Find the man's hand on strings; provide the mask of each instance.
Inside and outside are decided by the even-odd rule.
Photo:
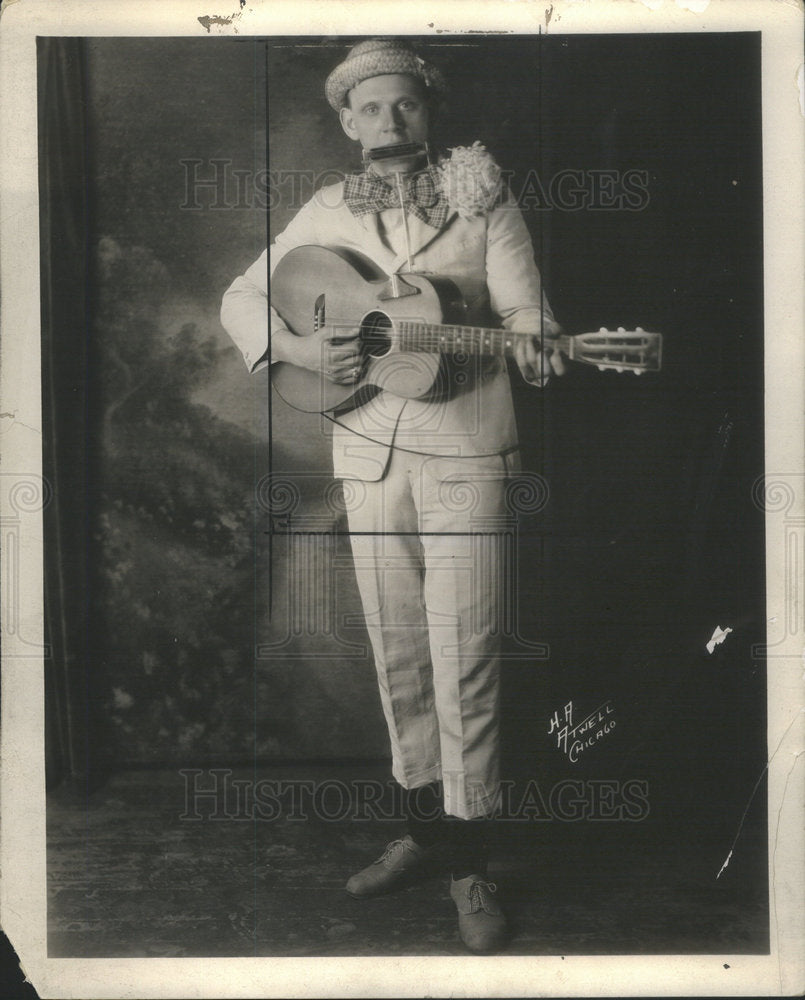
[[[519,339],[515,347],[515,358],[523,378],[529,383],[541,387],[545,385],[552,372],[559,376],[566,374],[566,369],[563,358],[559,350],[550,347],[550,338],[546,337],[544,349],[538,337],[524,337]]]
[[[333,383],[350,384],[358,380],[362,369],[362,358],[360,349],[359,328],[339,328],[325,326],[306,337],[298,337],[287,331],[275,330],[272,336],[272,359],[287,362],[321,374]]]

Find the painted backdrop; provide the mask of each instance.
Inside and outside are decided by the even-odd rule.
[[[66,189],[74,204],[54,229],[43,263],[56,273],[77,246],[84,255],[84,309],[62,336],[54,333],[74,291],[54,292],[54,315],[45,330],[56,434],[52,455],[65,484],[62,532],[50,555],[64,572],[50,611],[72,606],[65,643],[73,652],[72,695],[54,671],[54,704],[65,698],[92,718],[91,745],[111,765],[386,756],[387,741],[345,539],[320,535],[344,524],[337,490],[331,487],[326,429],[318,417],[301,415],[270,399],[266,373],[250,376],[217,320],[221,296],[231,280],[252,262],[315,186],[355,164],[354,153],[322,95],[322,82],[349,39],[94,39],[83,41],[70,64],[77,97],[47,155],[54,164],[72,141],[81,162]],[[705,756],[715,789],[729,765],[738,797],[745,791],[735,760],[763,758],[763,669],[748,656],[727,685],[716,660],[697,659],[715,624],[732,620],[746,650],[762,637],[762,515],[752,504],[752,483],[762,471],[762,331],[758,51],[754,36],[557,37],[434,37],[423,42],[453,83],[451,104],[436,125],[441,148],[483,139],[507,171],[531,231],[554,311],[569,333],[636,324],[665,333],[665,371],[641,381],[577,368],[537,398],[530,389],[516,393],[525,465],[550,486],[545,507],[521,523],[515,571],[520,641],[549,644],[548,659],[512,657],[506,666],[507,744],[511,756],[555,762],[546,724],[554,709],[583,694],[590,708],[616,693],[625,712],[617,759],[653,761],[663,775],[702,772],[702,750],[717,696],[724,709],[715,751]],[[59,745],[59,711],[52,709],[52,747]],[[299,534],[271,533],[290,518]],[[325,563],[337,586],[322,587]]]

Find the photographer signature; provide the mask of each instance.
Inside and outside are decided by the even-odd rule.
[[[614,707],[609,699],[578,723],[573,723],[573,700],[569,701],[561,712],[557,709],[550,718],[548,734],[556,733],[557,745],[572,763],[576,763],[586,750],[594,746],[615,728]]]

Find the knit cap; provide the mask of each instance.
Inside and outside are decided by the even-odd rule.
[[[329,75],[325,84],[325,95],[330,105],[337,111],[346,105],[348,92],[360,82],[376,76],[390,74],[409,74],[423,81],[428,90],[441,97],[446,91],[446,83],[438,69],[418,55],[406,40],[397,38],[371,38],[362,41],[353,46],[345,59]]]

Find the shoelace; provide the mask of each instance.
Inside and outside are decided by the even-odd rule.
[[[385,862],[405,847],[404,842],[401,838],[388,844],[382,856],[377,863],[381,864]]]
[[[482,888],[488,889],[490,893],[494,893],[498,890],[495,883],[484,881],[477,881],[472,884],[470,888],[470,900],[472,905],[480,908],[484,908],[484,902],[482,894]]]

